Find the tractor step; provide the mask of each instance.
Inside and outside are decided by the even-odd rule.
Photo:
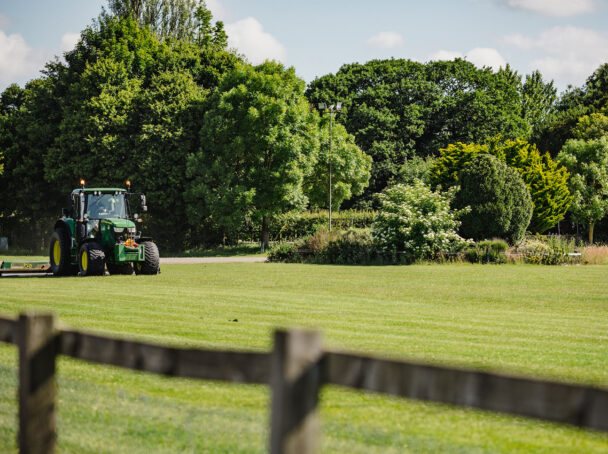
[[[51,271],[50,263],[47,261],[4,261],[0,263],[0,275],[5,274],[39,273],[50,273]]]

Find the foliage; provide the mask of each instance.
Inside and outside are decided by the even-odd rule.
[[[608,137],[593,140],[569,140],[564,146],[557,158],[559,162],[567,168],[571,175],[569,183],[571,192],[574,197],[570,209],[574,220],[589,227],[589,242],[593,243],[593,232],[595,223],[604,218],[608,210]]]
[[[591,114],[580,117],[577,124],[573,130],[573,135],[575,139],[586,140],[598,139],[604,136],[608,136],[608,116],[600,113],[593,113]]]
[[[284,242],[272,247],[272,248],[268,254],[267,259],[270,262],[281,263],[297,263],[300,261],[300,257],[298,255],[298,245],[294,243],[290,243]]]
[[[478,154],[460,174],[459,180],[460,188],[454,200],[454,206],[461,209],[468,206],[472,209],[462,216],[461,234],[476,241],[494,237],[504,238],[513,243],[522,238],[530,221],[532,214],[532,202],[529,190],[516,170],[510,168],[503,162],[490,154]]]
[[[568,140],[574,138],[586,139],[597,138],[597,135],[585,136],[576,135],[574,131],[580,118],[584,116],[596,113],[606,113],[608,106],[608,63],[604,63],[598,67],[582,87],[570,88],[562,94],[555,106],[554,110],[546,119],[535,135],[534,142],[543,150],[550,152],[552,156],[557,155]]]
[[[268,247],[270,217],[295,208],[303,208],[308,201],[302,187],[304,179],[311,171],[316,161],[316,134],[317,128],[316,117],[310,113],[308,103],[303,95],[304,82],[296,77],[294,68],[285,69],[280,63],[267,62],[258,66],[238,65],[224,77],[205,114],[201,131],[201,149],[188,158],[187,175],[190,180],[187,190],[189,219],[194,223],[209,215],[227,231],[235,231],[247,216],[262,223],[262,242]]]
[[[500,133],[508,139],[524,135],[529,128],[521,115],[521,82],[519,77],[508,68],[495,73],[489,68],[480,69],[465,60],[431,62],[424,64],[408,60],[371,60],[365,64],[353,63],[342,66],[338,72],[318,78],[311,83],[306,94],[312,103],[344,101],[344,110],[338,119],[355,138],[357,145],[373,158],[372,175],[367,195],[381,191],[391,179],[396,179],[401,166],[412,157],[434,155],[438,149],[456,142],[477,142]]]
[[[387,255],[378,248],[371,235],[369,229],[350,229],[342,231],[334,231],[330,232],[326,229],[319,229],[316,233],[293,243],[281,243],[270,251],[267,259],[271,262],[301,263],[362,265],[395,263],[396,259],[395,255]]]
[[[486,240],[475,243],[466,248],[464,254],[465,259],[472,263],[496,263],[498,264],[507,262],[506,252],[508,245],[504,240],[496,239],[491,240]]]
[[[391,180],[391,184],[395,184],[399,183],[404,184],[411,184],[416,180],[420,180],[426,184],[430,184],[431,174],[435,162],[435,158],[431,156],[424,157],[414,156],[401,165],[396,176]]]
[[[322,210],[318,211],[291,211],[274,216],[270,221],[269,234],[271,241],[291,241],[309,236],[322,229],[328,227],[329,221],[328,210]],[[359,229],[366,228],[370,228],[377,214],[377,211],[347,210],[332,212],[332,228],[338,231],[354,228]],[[257,239],[259,233],[259,224],[252,222],[245,222],[239,232],[239,238]]]
[[[332,208],[337,211],[344,201],[348,200],[353,196],[360,195],[369,183],[372,161],[370,157],[361,151],[354,141],[354,137],[339,123],[334,123],[332,127],[331,153],[332,181]],[[329,129],[329,116],[323,116],[319,125],[319,138],[320,146],[315,165],[304,181],[304,191],[309,200],[310,208],[314,209],[328,207],[329,201],[330,134]]]
[[[526,76],[521,88],[522,117],[525,119],[528,126],[528,131],[527,136],[533,136],[538,133],[544,123],[554,110],[555,102],[557,98],[557,90],[552,81],[545,83],[539,71],[535,71]]]
[[[533,232],[543,232],[551,228],[564,217],[572,198],[568,188],[568,173],[566,169],[551,159],[548,154],[541,155],[536,147],[521,139],[501,141],[499,136],[489,140],[484,144],[451,144],[444,149],[440,150],[441,154],[436,160],[431,170],[430,180],[433,186],[451,187],[457,184],[460,172],[469,166],[474,157],[482,153],[489,153],[503,161],[510,167],[517,170],[528,188],[533,202],[533,213],[529,228]]]
[[[108,0],[108,11],[103,10],[101,19],[114,16],[121,18],[130,18],[136,21],[140,28],[148,27],[160,37],[170,37],[182,40],[189,40],[203,46],[213,44],[220,48],[226,47],[226,37],[222,22],[218,21],[214,28],[211,24],[212,16],[206,5],[205,1],[191,0]]]
[[[542,233],[553,227],[564,218],[572,200],[572,196],[568,187],[569,175],[567,169],[554,160],[546,153],[541,155],[536,147],[520,139],[513,141],[508,140],[501,144],[497,144],[492,147],[497,150],[492,153],[498,156],[503,155],[508,166],[517,170],[530,192],[533,205],[533,212],[528,229],[533,232]]]
[[[162,40],[147,28],[141,28],[130,18],[119,19],[108,16],[84,30],[75,49],[65,54],[65,62],[57,61],[47,64],[44,78],[33,80],[22,90],[15,86],[3,94],[6,121],[0,128],[0,142],[5,142],[6,169],[0,206],[4,217],[0,223],[15,236],[40,239],[48,236],[49,228],[79,178],[85,178],[90,185],[123,186],[126,179],[131,179],[136,190],[149,193],[150,211],[146,225],[149,234],[157,238],[162,248],[181,249],[189,241],[201,242],[200,237],[186,222],[183,182],[187,155],[199,147],[199,132],[208,91],[214,89],[221,75],[236,63],[237,57],[224,50],[171,39]],[[32,235],[24,235],[24,230],[32,228]]]
[[[574,253],[576,249],[576,243],[574,239],[552,235],[548,236],[543,236],[538,235],[531,237],[527,237],[518,243],[514,251],[522,255],[524,262],[533,264],[554,265],[570,263],[574,260],[569,254]]]
[[[382,255],[371,235],[369,229],[363,230],[351,229],[340,234],[337,238],[330,240],[326,246],[317,257],[317,262],[333,264],[349,264],[360,265],[390,263],[390,259]]]
[[[457,217],[465,211],[455,212],[450,210],[450,203],[455,193],[455,189],[450,190],[446,193],[433,192],[430,188],[420,181],[416,181],[409,186],[399,184],[387,189],[378,195],[380,209],[377,217],[372,227],[372,236],[382,250],[389,254],[402,254],[405,260],[410,262],[423,259],[432,259],[440,252],[449,251],[465,242],[456,232],[460,224]]]

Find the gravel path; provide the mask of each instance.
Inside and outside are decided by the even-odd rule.
[[[266,257],[261,257],[256,257],[191,257],[161,258],[160,261],[161,264],[193,264],[216,263],[225,263],[242,262],[247,263],[264,262],[267,260]]]

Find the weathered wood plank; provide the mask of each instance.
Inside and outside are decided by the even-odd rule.
[[[13,318],[0,317],[0,342],[9,343],[16,343],[16,338],[15,333],[17,325],[17,320]]]
[[[499,375],[482,372],[388,360],[341,353],[326,353],[324,382],[333,384],[395,395],[420,400],[438,402],[542,419],[600,430],[608,431],[608,390],[604,389]]]
[[[318,332],[300,331],[276,331],[275,342],[272,354],[272,370],[271,385],[272,391],[270,452],[274,454],[285,453],[313,453],[318,451],[320,427],[317,408],[320,388],[322,384],[322,353],[321,337]]]
[[[270,359],[267,353],[203,350],[174,348],[134,341],[119,339],[73,331],[62,331],[60,354],[87,361],[117,366],[130,369],[177,377],[204,379],[243,383],[267,384],[269,380]]]
[[[55,328],[54,316],[50,314],[20,314],[16,334],[19,351],[19,452],[23,454],[46,453],[55,453],[56,435],[55,399],[56,395],[55,372],[55,359],[57,352],[57,332]]]

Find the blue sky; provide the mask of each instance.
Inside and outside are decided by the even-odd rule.
[[[376,58],[407,58],[424,62],[433,59],[451,59],[457,56],[466,58],[479,66],[485,65],[497,68],[508,63],[524,75],[538,68],[547,79],[553,79],[560,90],[569,84],[580,86],[599,65],[608,61],[608,0],[376,0],[372,2],[353,0],[206,0],[215,17],[225,22],[231,45],[245,55],[253,64],[272,57],[295,67],[298,74],[308,82],[318,76],[337,71],[343,63],[363,62]],[[21,84],[38,75],[45,62],[73,46],[79,34],[99,13],[106,0],[0,0],[0,90],[13,82]]]

